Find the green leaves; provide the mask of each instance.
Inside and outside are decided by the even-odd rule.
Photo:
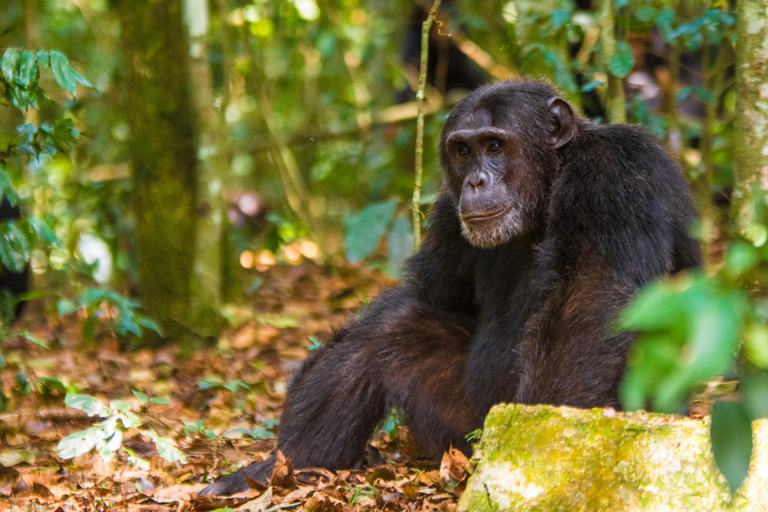
[[[34,52],[28,51],[24,51],[21,55],[19,67],[19,71],[18,82],[26,88],[28,88],[36,82],[38,77],[38,57]]]
[[[47,70],[50,65],[51,70],[58,85],[71,94],[75,98],[77,82],[92,88],[91,84],[73,68],[64,54],[57,51],[46,52],[41,50],[36,52],[30,51],[23,51],[17,48],[9,48],[4,52],[0,61],[0,68],[7,89],[6,93],[10,98],[12,104],[21,111],[25,111],[29,108],[39,109],[40,103],[46,96],[45,92],[39,87],[40,66]]]
[[[93,86],[73,68],[64,54],[58,51],[50,51],[50,63],[52,72],[56,81],[63,89],[67,91],[75,98],[76,96],[76,86],[78,82],[87,87],[93,88]]]
[[[18,68],[21,58],[21,50],[13,48],[9,48],[5,52],[0,63],[0,70],[1,68],[6,81],[10,84],[16,82],[16,76],[18,73]]]
[[[88,314],[88,318],[83,325],[83,335],[86,340],[93,341],[94,337],[94,331],[97,320],[101,320],[121,336],[128,336],[132,334],[139,338],[143,337],[144,329],[151,330],[162,336],[162,332],[159,325],[153,320],[138,313],[140,303],[124,297],[117,292],[104,290],[97,288],[88,288],[81,294],[78,308],[84,308]],[[70,301],[59,301],[58,306],[60,314],[67,314],[77,310]],[[105,318],[101,313],[103,304],[113,307],[117,311],[117,315],[111,315]]]
[[[395,211],[397,202],[394,198],[387,201],[373,204],[354,214],[349,216],[346,221],[346,232],[345,243],[347,259],[352,263],[357,263],[375,251],[380,241],[381,237],[385,234],[390,221]]]
[[[169,462],[177,462],[186,463],[186,459],[183,453],[177,448],[172,440],[168,438],[159,436],[159,435],[152,431],[143,431],[142,433],[149,436],[155,443],[158,455],[165,460]]]
[[[614,55],[610,57],[609,66],[608,66],[611,73],[617,77],[624,78],[629,75],[634,65],[634,58],[629,44],[624,41],[618,41],[616,44],[616,49]]]
[[[105,406],[100,400],[87,395],[66,395],[65,404],[73,408],[82,410],[92,416],[106,417],[107,419],[81,431],[66,436],[57,445],[58,454],[63,459],[70,459],[87,453],[95,449],[106,462],[111,461],[117,451],[123,449],[122,444],[124,432],[140,427],[142,422],[136,414],[131,411],[130,403],[124,400],[117,399],[111,401],[109,407]],[[173,440],[160,436],[156,432],[142,429],[140,433],[151,438],[155,444],[159,456],[169,462],[185,462],[185,456],[176,446]],[[134,464],[147,465],[144,461],[135,457],[132,451],[125,449],[129,459]],[[134,391],[134,395],[144,401],[155,403],[168,403],[155,399],[147,399],[146,395]]]
[[[630,356],[630,366],[621,390],[623,405],[629,409],[640,409],[652,404],[655,409],[670,412],[677,410],[695,385],[730,371],[734,361],[740,335],[743,330],[750,306],[742,290],[720,286],[700,273],[652,283],[640,292],[619,318],[619,325],[623,330],[640,331]]]
[[[725,401],[719,401],[713,405],[711,428],[712,449],[716,464],[725,478],[732,493],[738,489],[748,473],[753,446],[751,419],[748,413],[740,403]]]
[[[87,395],[67,395],[65,399],[65,404],[70,407],[76,409],[86,412],[90,416],[95,416],[106,417],[108,413],[108,408],[97,399]]]

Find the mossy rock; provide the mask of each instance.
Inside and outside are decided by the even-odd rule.
[[[459,503],[460,511],[520,511],[563,512],[688,511],[768,511],[768,422],[761,420],[753,424],[755,446],[749,476],[733,498],[714,463],[710,447],[708,418],[703,421],[659,414],[639,413],[616,413],[611,410],[502,404],[493,408],[486,419],[483,433],[472,460],[475,470]]]

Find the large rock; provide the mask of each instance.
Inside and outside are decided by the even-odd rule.
[[[473,458],[475,471],[459,504],[461,511],[587,511],[591,512],[618,511],[768,511],[768,422],[761,420],[753,424],[755,444],[750,474],[733,499],[714,463],[709,440],[709,418],[703,421],[649,413],[617,414],[610,410],[503,404],[493,408],[487,418],[481,440]]]

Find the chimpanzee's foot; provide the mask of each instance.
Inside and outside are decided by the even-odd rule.
[[[271,477],[275,464],[276,458],[274,455],[263,461],[255,462],[236,472],[218,479],[200,491],[197,495],[227,496],[243,492],[248,491],[249,487],[246,477],[266,486]]]

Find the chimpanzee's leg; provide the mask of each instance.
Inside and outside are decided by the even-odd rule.
[[[456,313],[450,313],[419,303],[401,288],[385,294],[372,304],[362,317],[338,332],[330,342],[307,360],[295,376],[289,388],[281,421],[278,447],[297,467],[323,467],[334,470],[351,467],[361,459],[374,428],[391,406],[404,410],[411,431],[416,439],[438,457],[450,444],[468,451],[465,435],[482,425],[482,415],[477,412],[466,389],[464,373],[467,352],[474,327],[474,318]],[[269,467],[275,462],[271,459],[251,466],[210,485],[200,493],[229,494],[248,489],[243,471],[251,476],[268,477]]]

